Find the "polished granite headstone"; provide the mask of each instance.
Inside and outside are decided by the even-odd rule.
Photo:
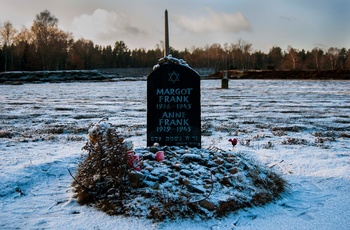
[[[167,63],[161,65],[152,72],[147,79],[147,146],[152,146],[155,142],[162,146],[178,146],[201,147],[201,121],[200,90],[200,77],[197,72],[188,66],[175,63]]]

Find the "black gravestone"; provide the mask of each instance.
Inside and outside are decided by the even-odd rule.
[[[179,64],[170,63],[161,65],[150,74],[147,79],[147,146],[151,146],[155,143],[158,143],[162,146],[178,146],[201,147],[201,125],[200,86],[200,76],[192,69],[186,66]]]

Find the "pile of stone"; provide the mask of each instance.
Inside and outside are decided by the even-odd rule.
[[[162,147],[155,146],[148,148],[136,149],[133,155],[137,156],[139,162],[134,164],[135,168],[129,173],[129,182],[133,189],[130,200],[127,206],[129,210],[125,213],[132,216],[145,216],[155,219],[161,219],[183,217],[193,217],[198,216],[204,219],[223,215],[239,209],[256,205],[261,205],[276,199],[284,190],[285,183],[283,179],[266,167],[260,165],[246,154],[233,151],[226,151],[214,148],[208,149],[202,149],[182,147]]]
[[[78,204],[85,204],[94,203],[96,207],[111,215],[125,215],[130,216],[145,217],[157,220],[162,220],[180,218],[198,218],[205,219],[215,217],[219,217],[240,209],[257,205],[263,205],[279,197],[285,189],[286,182],[269,168],[263,166],[253,159],[250,154],[236,151],[227,151],[213,147],[206,149],[172,146],[160,146],[156,143],[153,147],[134,149],[131,141],[125,141],[110,124],[102,121],[89,129],[89,140],[84,148],[88,153],[84,162],[80,164],[73,185],[76,190]]]

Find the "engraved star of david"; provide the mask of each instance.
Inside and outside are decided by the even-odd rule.
[[[179,78],[179,74],[177,74],[174,70],[172,73],[168,74],[169,76],[169,81],[173,82],[174,84],[178,81],[180,81]]]

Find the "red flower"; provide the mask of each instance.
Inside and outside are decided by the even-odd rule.
[[[233,145],[233,147],[237,145],[238,141],[238,139],[236,138],[234,138],[232,139],[227,140],[232,143],[231,144]]]

